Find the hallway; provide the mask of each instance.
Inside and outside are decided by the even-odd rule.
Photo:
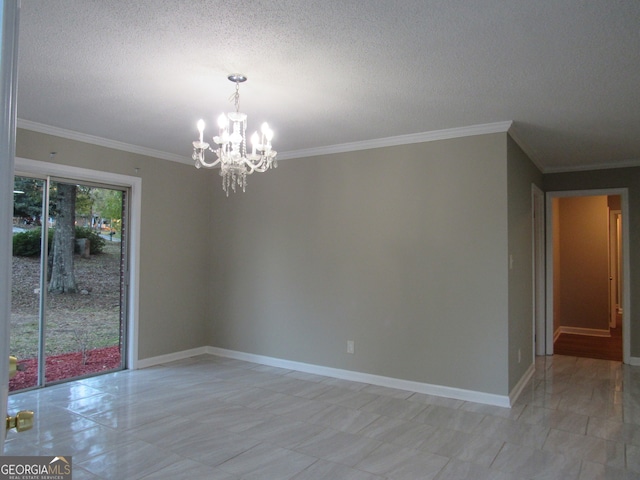
[[[554,343],[554,354],[617,361],[621,362],[623,360],[622,331],[621,322],[618,322],[619,327],[611,329],[611,337],[600,337],[562,333]]]

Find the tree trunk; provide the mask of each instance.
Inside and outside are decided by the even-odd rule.
[[[75,221],[75,208],[76,186],[67,184],[57,183],[55,234],[53,240],[53,260],[51,270],[51,279],[47,290],[52,293],[76,293],[77,289],[74,271]]]

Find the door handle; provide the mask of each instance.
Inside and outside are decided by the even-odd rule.
[[[20,364],[18,360],[15,356],[10,356],[9,359],[9,377],[10,379],[14,378],[17,373],[18,372],[23,371],[25,370],[25,366],[24,364]]]
[[[21,432],[29,430],[33,427],[34,420],[34,411],[25,410],[19,412],[14,416],[6,416],[6,431],[14,429],[18,432]],[[9,356],[9,378],[13,378],[19,370],[18,363],[18,359],[14,356]]]
[[[9,359],[9,377],[10,379],[14,377],[17,374],[18,370],[18,359],[14,356],[10,356]]]
[[[33,427],[34,412],[32,411],[25,410],[17,413],[14,417],[10,416],[6,416],[6,430],[14,429],[18,432],[23,432],[29,430]]]

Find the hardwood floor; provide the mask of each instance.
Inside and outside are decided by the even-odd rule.
[[[611,330],[611,337],[599,337],[569,334],[562,333],[554,343],[554,354],[609,360],[618,361],[622,361],[622,328],[618,322],[618,327]]]

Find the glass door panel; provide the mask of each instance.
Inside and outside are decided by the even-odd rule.
[[[41,250],[45,185],[45,180],[22,177],[16,177],[14,183],[13,244],[12,271],[12,286],[10,332],[10,354],[18,358],[20,371],[10,382],[10,391],[38,386],[39,347],[40,339],[40,300],[42,263]]]
[[[53,232],[49,256],[48,289],[45,302],[46,322],[44,347],[45,363],[45,382],[49,383],[121,368],[122,352],[121,324],[122,260],[121,224],[123,205],[123,191],[61,182],[52,182],[50,198],[50,220]]]
[[[125,311],[126,292],[124,281],[127,262],[126,245],[126,192],[118,189],[50,180],[48,190],[46,181],[16,176],[15,191],[14,197],[22,196],[23,202],[16,201],[14,216],[14,265],[11,338],[11,354],[19,357],[22,370],[12,381],[11,391],[33,387],[124,368]],[[34,252],[19,250],[21,245],[31,239]],[[33,213],[26,207],[35,209],[36,191],[40,192],[40,210]],[[43,236],[43,242],[35,247]]]

